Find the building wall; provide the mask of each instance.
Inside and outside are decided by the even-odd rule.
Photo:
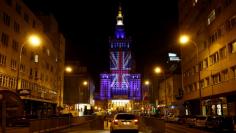
[[[160,104],[167,104],[167,106],[174,105],[176,105],[177,101],[176,96],[177,96],[179,92],[178,91],[181,86],[181,76],[179,75],[175,75],[168,77],[168,78],[161,81],[159,87],[159,98]]]
[[[191,44],[182,48],[182,56],[184,76],[184,100],[188,100],[199,99],[200,96],[204,100],[214,97],[217,98],[224,97],[228,97],[236,92],[236,81],[235,83],[236,78],[235,69],[236,63],[235,59],[236,55],[235,53],[236,46],[235,42],[236,36],[235,37],[236,31],[236,1],[230,0],[199,1],[195,1],[179,0],[179,18],[180,33],[184,33],[190,35],[192,42],[195,42],[197,46],[199,51],[198,56],[199,65],[197,65],[197,58],[196,49],[193,44]],[[199,69],[200,71],[200,83],[199,80]]]
[[[75,105],[73,104],[84,103],[91,104],[93,101],[93,97],[95,89],[95,88],[94,84],[89,75],[87,71],[87,67],[86,67],[82,65],[77,61],[70,61],[66,62],[66,65],[71,67],[73,71],[70,73],[65,73],[64,83],[64,104]],[[83,84],[84,81],[87,81],[88,84],[86,85]]]
[[[20,71],[20,85],[19,89],[28,89],[31,91],[31,95],[22,97],[23,99],[27,99],[52,103],[59,104],[59,97],[64,95],[59,93],[63,86],[64,58],[65,40],[62,34],[58,31],[53,33],[55,35],[49,35],[44,32],[44,25],[40,19],[20,0],[0,0],[0,55],[0,86],[4,87],[15,92],[16,84],[16,78],[20,55],[20,49],[24,43],[24,48],[22,54],[22,65]],[[38,48],[33,48],[26,43],[27,38],[31,33],[36,33],[40,36],[42,41],[42,45]],[[54,42],[52,38],[60,41],[60,48],[58,42]],[[35,62],[35,55],[38,55],[38,62]],[[54,21],[54,24],[57,25],[56,21]],[[7,2],[11,2],[8,5]]]

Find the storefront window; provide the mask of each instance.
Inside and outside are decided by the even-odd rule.
[[[228,115],[227,106],[227,104],[223,104],[222,106],[223,110],[222,108],[223,112],[223,113],[226,117]]]
[[[216,110],[215,105],[212,105],[212,115],[215,115]]]
[[[217,115],[222,115],[221,106],[221,104],[217,104]]]

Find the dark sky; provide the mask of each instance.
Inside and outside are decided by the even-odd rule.
[[[109,47],[108,38],[113,35],[116,22],[117,9],[120,1],[124,13],[124,23],[127,34],[132,37],[132,48],[133,56],[136,62],[137,72],[142,73],[148,69],[149,71],[154,64],[160,64],[164,62],[168,51],[173,51],[175,45],[178,26],[178,13],[177,0],[99,0],[27,0],[22,0],[34,11],[51,12],[56,18],[59,24],[60,30],[64,35],[67,40],[66,53],[66,60],[80,60],[83,64],[88,66],[88,70],[97,78],[99,77],[99,73],[109,71]]]

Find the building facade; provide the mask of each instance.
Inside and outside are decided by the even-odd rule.
[[[67,61],[65,65],[71,67],[72,71],[71,72],[67,72],[65,73],[64,82],[64,109],[65,113],[72,112],[74,116],[75,115],[80,115],[78,116],[84,115],[85,111],[86,110],[90,110],[91,108],[94,104],[94,95],[95,87],[93,81],[89,75],[89,74],[86,67],[82,65],[77,61]]]
[[[116,28],[114,37],[111,37],[109,41],[110,45],[110,73],[108,73],[100,74],[100,99],[103,100],[108,100],[108,109],[121,110],[130,110],[135,107],[134,106],[134,101],[141,100],[141,76],[142,75],[138,74],[131,73],[132,69],[131,47],[131,39],[126,37],[126,36],[123,23],[123,16],[122,11],[120,6],[118,13]]]
[[[51,16],[47,16],[50,20],[47,21],[52,23],[46,26],[50,27],[54,26],[52,31],[51,29],[46,32],[46,28],[43,21],[40,17],[35,15],[21,0],[0,0],[0,70],[0,86],[17,93],[23,99],[24,103],[25,113],[37,117],[46,117],[56,112],[56,107],[62,105],[63,88],[65,45],[65,39],[58,29],[56,20]],[[28,36],[35,33],[41,37],[42,45],[38,48],[34,48],[28,45],[27,40]],[[17,73],[19,69],[19,77],[17,81]],[[21,61],[21,65],[20,62],[20,56],[22,56]],[[41,16],[42,18],[46,16]]]
[[[184,113],[184,112],[182,100],[181,100],[177,98],[179,95],[179,90],[181,87],[181,75],[174,74],[170,76],[169,76],[164,79],[160,81],[158,92],[158,106],[157,104],[159,111],[160,109],[160,114],[163,115],[173,114],[176,116],[185,114]]]
[[[189,35],[192,43],[182,49],[182,64],[184,84],[184,94],[183,99],[185,100],[186,114],[219,115],[236,115],[236,101],[235,97],[236,87],[236,38],[236,1],[230,0],[179,0],[179,21],[180,33]]]

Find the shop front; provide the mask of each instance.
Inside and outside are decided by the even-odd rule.
[[[55,103],[53,103],[45,101],[41,101],[29,99],[23,99],[24,111],[25,114],[29,117],[33,119],[46,118],[50,117],[51,116],[56,114],[57,104]]]

